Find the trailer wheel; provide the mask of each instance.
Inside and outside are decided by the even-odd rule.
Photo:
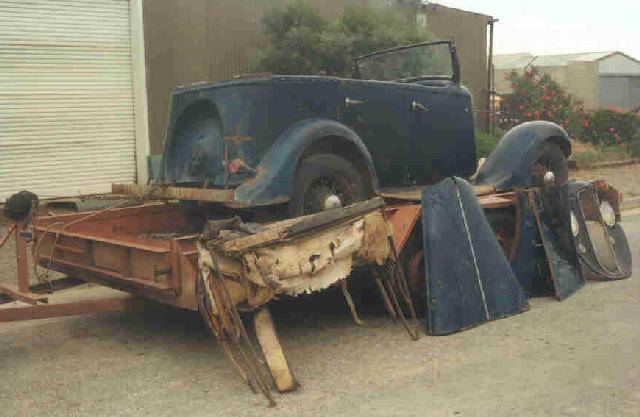
[[[342,157],[332,154],[316,154],[302,160],[298,166],[294,182],[293,191],[289,204],[289,216],[294,217],[314,213],[333,208],[345,206],[364,200],[368,197],[363,181],[359,173],[351,163]]]
[[[559,145],[548,139],[541,144],[535,157],[532,167],[532,174],[531,187],[544,187],[548,185],[554,185],[559,186],[565,184],[568,180],[568,167],[565,155]],[[553,174],[552,181],[548,173],[550,172]]]

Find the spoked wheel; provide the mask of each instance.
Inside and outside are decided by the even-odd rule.
[[[541,144],[532,166],[532,176],[531,187],[560,186],[564,184],[568,181],[568,165],[564,153],[559,145],[551,141],[546,141]]]
[[[297,169],[293,192],[289,205],[289,216],[294,217],[315,213],[334,208],[346,206],[365,199],[368,197],[362,178],[353,165],[344,158],[331,154],[317,154],[302,160]]]
[[[320,177],[315,180],[307,191],[304,200],[304,214],[308,214],[343,206],[349,204],[347,199],[351,196],[347,195],[345,184],[333,177]]]

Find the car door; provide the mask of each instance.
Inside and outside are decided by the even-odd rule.
[[[467,176],[475,171],[475,144],[471,96],[467,89],[460,86],[460,68],[455,47],[451,41],[437,41],[397,47],[356,57],[354,63],[355,74],[358,78],[385,80],[387,88],[381,90],[385,95],[379,99],[387,105],[379,107],[378,112],[383,114],[373,115],[371,123],[385,122],[393,111],[395,123],[406,123],[406,126],[392,126],[397,135],[385,131],[386,137],[393,137],[393,142],[376,142],[376,146],[370,146],[370,151],[380,154],[378,165],[394,167],[391,172],[385,171],[386,179],[392,179],[393,184],[384,185],[405,185],[428,184],[450,175]],[[377,126],[378,131],[385,130]]]
[[[355,131],[363,140],[371,154],[378,177],[380,186],[385,187],[404,185],[408,174],[408,160],[411,112],[409,106],[410,95],[406,85],[388,82],[366,81],[354,81],[349,82],[343,89],[344,99],[341,121]]]
[[[409,180],[418,185],[433,184],[446,177],[454,175],[464,177],[472,174],[475,168],[474,122],[469,92],[451,83],[450,85],[417,85],[411,89],[409,127],[407,168]]]

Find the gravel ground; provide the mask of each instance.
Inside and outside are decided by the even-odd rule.
[[[604,168],[585,170],[575,171],[571,173],[572,177],[580,179],[604,179],[624,194],[624,200],[636,200],[640,199],[640,165],[635,164],[621,167]]]
[[[0,324],[0,416],[211,416],[244,415],[258,416],[317,415],[384,416],[392,415],[467,416],[636,416],[640,414],[640,295],[639,270],[636,263],[632,279],[614,282],[593,282],[562,303],[549,298],[533,299],[528,312],[450,336],[427,337],[413,343],[402,329],[376,310],[363,314],[368,326],[357,329],[340,301],[328,294],[319,301],[336,306],[320,313],[312,307],[287,316],[280,313],[275,319],[283,346],[301,388],[293,393],[275,395],[278,406],[271,410],[260,395],[251,393],[238,379],[196,314],[156,305],[140,313],[122,313]],[[625,227],[636,259],[640,245],[640,211],[624,214]],[[6,280],[14,266],[9,247],[0,252],[0,280]]]

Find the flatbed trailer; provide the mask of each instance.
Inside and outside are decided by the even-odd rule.
[[[252,311],[256,333],[268,368],[279,391],[290,391],[297,386],[276,336],[267,303],[281,295],[294,295],[340,285],[356,324],[362,324],[348,290],[347,279],[354,265],[369,265],[383,303],[392,318],[402,323],[413,339],[419,338],[417,319],[412,300],[418,292],[428,305],[427,333],[446,334],[526,310],[524,287],[531,283],[515,281],[523,261],[527,264],[525,274],[542,276],[542,268],[553,283],[558,300],[565,298],[584,284],[572,238],[564,243],[569,214],[580,210],[584,230],[579,238],[574,230],[576,248],[589,241],[606,256],[596,253],[593,258],[617,271],[599,269],[609,280],[628,277],[631,263],[625,236],[617,223],[620,218],[618,193],[601,181],[575,185],[576,205],[569,210],[567,201],[561,202],[561,218],[552,218],[554,202],[545,209],[541,190],[525,189],[497,193],[494,187],[471,186],[463,180],[452,178],[430,188],[383,189],[377,198],[349,206],[282,221],[246,224],[228,210],[217,216],[194,215],[193,208],[182,201],[166,199],[176,194],[169,186],[153,194],[165,201],[141,201],[138,187],[132,195],[100,210],[52,215],[45,205],[27,219],[10,224],[0,246],[14,235],[17,267],[16,285],[0,284],[0,322],[140,308],[140,300],[148,299],[201,313],[239,375],[255,390],[261,390],[273,404],[268,384],[259,372],[259,361],[237,311]],[[49,303],[49,293],[86,282],[95,283],[130,293],[132,297],[61,303]],[[479,318],[464,310],[471,299],[464,300],[479,284],[484,311]],[[616,226],[608,231],[598,209],[601,199],[614,203]],[[458,307],[459,322],[449,323],[451,313],[444,310],[444,320],[438,318],[436,309],[447,307],[447,303]],[[35,266],[63,273],[67,278],[48,280]],[[43,283],[29,286],[31,272]],[[440,224],[459,217],[463,220],[450,226]],[[500,225],[505,212],[511,220],[508,225]],[[30,272],[28,259],[29,245],[34,266]],[[566,258],[568,241],[575,258]],[[592,235],[602,229],[604,240]],[[483,245],[473,241],[479,236],[485,239]],[[491,294],[492,279],[498,291]],[[538,256],[537,264],[527,257]],[[6,306],[15,300],[23,304]],[[455,280],[450,288],[447,279]]]
[[[154,201],[126,207],[117,206],[96,211],[55,215],[40,215],[32,219],[32,255],[36,263],[42,267],[60,272],[80,280],[104,285],[181,308],[197,310],[195,298],[195,279],[198,270],[196,242],[204,226],[203,220],[190,218],[190,213],[177,201],[170,202]],[[420,215],[420,190],[413,188],[384,190],[381,195],[386,200],[385,213],[392,230],[396,249],[400,254]],[[32,303],[42,301],[46,296],[30,292],[27,284],[28,266],[26,265],[27,239],[16,232],[18,285],[1,285],[0,289],[18,299]],[[497,208],[514,207],[515,197],[513,192],[497,193],[486,187],[477,187],[476,191],[482,206],[488,210]]]

